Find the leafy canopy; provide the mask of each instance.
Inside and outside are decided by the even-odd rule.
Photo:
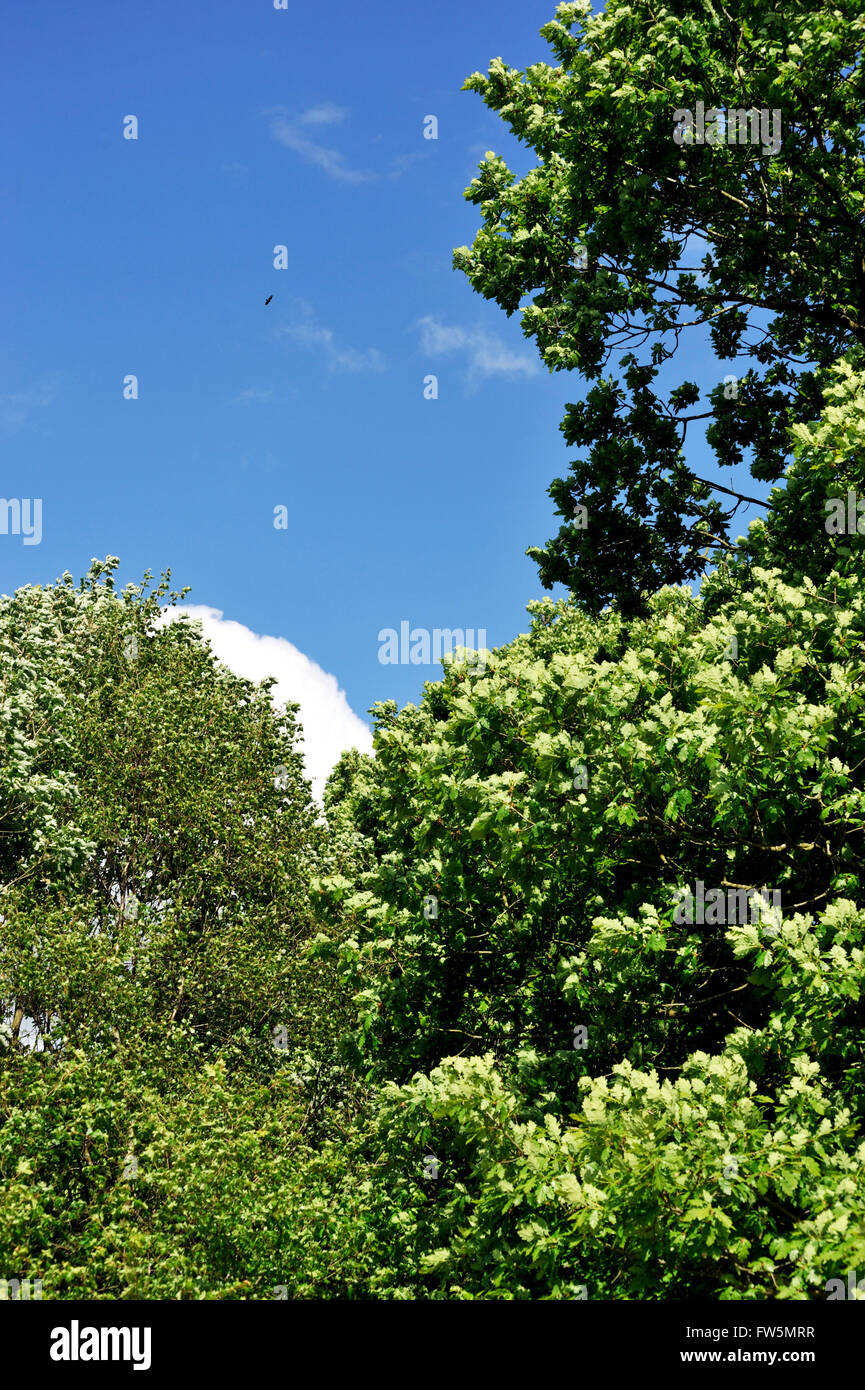
[[[865,88],[861,59],[865,17],[858,0],[842,0],[828,7],[798,0],[779,8],[772,0],[735,0],[721,8],[711,0],[612,0],[594,16],[588,0],[559,5],[556,18],[542,29],[557,62],[516,70],[498,59],[466,81],[538,160],[520,180],[490,151],[465,194],[484,219],[472,245],[456,250],[453,261],[479,293],[515,314],[551,371],[576,371],[591,384],[584,400],[569,406],[561,427],[567,443],[584,451],[549,491],[565,523],[545,547],[530,549],[545,588],[562,581],[594,613],[614,598],[623,613],[642,608],[642,595],[701,574],[709,547],[726,545],[731,514],[751,490],[739,476],[747,459],[754,479],[777,482],[789,457],[788,427],[818,415],[818,368],[862,349],[865,337],[865,188],[861,135]],[[697,108],[780,112],[781,148],[748,143],[723,143],[674,142],[674,113]],[[722,484],[700,481],[686,459],[686,430],[692,421],[707,421],[706,438],[719,465],[739,472]],[[705,402],[687,367],[696,342],[708,337],[719,364]],[[587,525],[573,524],[576,506],[587,508]]]

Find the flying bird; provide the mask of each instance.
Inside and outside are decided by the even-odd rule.
[[[265,301],[265,305],[268,305],[271,301],[274,295],[270,295]]]

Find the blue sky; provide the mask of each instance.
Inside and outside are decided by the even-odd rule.
[[[122,583],[168,567],[194,603],[304,655],[363,719],[375,699],[415,700],[437,668],[380,664],[378,631],[406,620],[418,628],[484,628],[491,647],[527,628],[526,601],[544,595],[525,547],[544,542],[558,526],[546,490],[570,457],[558,428],[566,402],[582,394],[579,381],[546,373],[515,319],[478,297],[450,264],[453,247],[472,241],[478,214],[461,196],[485,150],[494,148],[521,173],[529,165],[498,119],[461,82],[496,56],[519,68],[551,56],[537,29],[554,15],[554,0],[448,0],[433,7],[338,3],[274,10],[272,0],[214,0],[203,7],[153,0],[130,9],[92,0],[85,5],[13,6],[4,19],[2,154],[3,344],[0,360],[1,495],[43,498],[42,543],[0,535],[0,592],[86,570],[91,556],[119,555]],[[139,139],[123,139],[123,117],[138,117]],[[423,399],[427,373],[438,375],[439,399]],[[138,377],[139,399],[122,398],[126,374]],[[423,139],[424,116],[438,119],[438,140]],[[288,269],[273,268],[273,247],[287,246]],[[287,529],[273,528],[274,507],[288,508]],[[280,690],[291,695],[290,660]]]

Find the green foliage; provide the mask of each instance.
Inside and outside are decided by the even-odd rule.
[[[244,1297],[280,1280],[261,1237],[288,1154],[279,1136],[296,1132],[295,1146],[328,1129],[327,1114],[347,1104],[353,1087],[336,1055],[343,1007],[332,968],[304,957],[314,924],[308,908],[308,881],[322,843],[297,745],[296,707],[275,710],[268,682],[256,687],[217,664],[194,624],[163,621],[168,582],[113,591],[114,558],[95,563],[77,588],[68,574],[56,586],[23,589],[0,602],[0,833],[0,1168],[0,1269],[42,1277],[46,1297]],[[139,1164],[135,1182],[122,1177],[129,1155]]]
[[[286,967],[279,987],[269,956],[287,963],[308,930],[304,857],[315,838],[308,786],[303,782],[293,709],[276,716],[265,685],[257,688],[217,666],[198,635],[185,623],[158,624],[158,598],[131,589],[118,598],[93,570],[90,587],[75,591],[69,580],[54,588],[22,590],[0,608],[0,623],[9,656],[10,716],[4,720],[4,738],[15,755],[6,766],[0,817],[8,859],[3,897],[6,1001],[35,1020],[40,1032],[73,1040],[85,1029],[105,1039],[141,1024],[160,1032],[169,1024],[185,1020],[209,1045],[258,1038],[277,1012],[291,1008]],[[276,769],[282,768],[285,786],[274,786]]]
[[[798,582],[808,579],[818,583],[833,570],[852,576],[861,573],[865,507],[858,511],[858,503],[865,500],[865,370],[844,357],[821,375],[822,395],[819,417],[807,423],[799,423],[790,430],[794,460],[785,472],[783,488],[773,488],[771,520],[752,522],[747,537],[739,540],[736,553],[737,560],[768,567],[778,567]],[[712,576],[703,593],[708,601],[725,591],[727,576],[723,561],[718,574]],[[747,579],[749,568],[741,563],[735,568],[739,583]],[[839,503],[845,513],[839,529],[836,523]],[[854,501],[848,517],[850,493]]]
[[[6,1028],[0,1051],[0,1267],[59,1298],[812,1299],[865,1255],[863,1088],[863,610],[857,542],[826,535],[805,568],[782,528],[780,505],[715,572],[701,597],[668,586],[650,598],[645,616],[590,615],[571,601],[532,603],[532,629],[489,657],[450,662],[417,707],[378,706],[375,758],[345,754],[326,787],[327,826],[316,822],[295,749],[294,715],[216,664],[193,626],[162,621],[156,594],[112,592],[112,560],[79,585],[22,591],[0,604],[4,673],[0,984]],[[799,436],[787,483],[821,512],[836,452],[855,483],[865,382],[841,363],[828,386],[824,414]],[[733,915],[697,919],[680,894],[700,881],[733,893]],[[765,888],[782,896],[779,913],[739,912],[736,893]]]
[[[556,1088],[573,1086],[581,1065],[570,1044],[573,1024],[599,1026],[602,1068],[625,1056],[636,1064],[681,1062],[683,1046],[716,1047],[749,1000],[736,997],[745,976],[717,926],[690,927],[673,921],[676,890],[696,882],[778,890],[784,903],[816,911],[837,890],[858,890],[862,849],[862,598],[857,580],[833,576],[832,602],[809,581],[794,588],[776,572],[752,567],[750,584],[705,621],[701,603],[685,591],[661,591],[646,618],[631,623],[628,649],[619,660],[595,660],[604,642],[614,645],[616,620],[590,620],[565,608],[540,610],[531,634],[496,653],[483,673],[452,665],[436,694],[439,718],[425,705],[378,729],[375,753],[382,789],[378,861],[352,885],[347,879],[321,885],[320,911],[346,927],[339,949],[345,981],[360,989],[356,1041],[389,1075],[409,1073],[455,1050],[511,1055],[517,1047],[536,1047],[555,1064]],[[583,984],[564,998],[556,973],[568,961]],[[427,894],[437,897],[437,917],[423,915]],[[731,634],[737,636],[737,661],[727,657]],[[554,631],[563,649],[548,653]],[[582,765],[586,786],[573,786]]]
[[[615,611],[591,617],[570,601],[532,603],[532,631],[493,653],[486,667],[453,662],[417,708],[378,707],[375,785],[365,782],[364,828],[376,836],[356,876],[324,876],[313,885],[314,902],[329,927],[316,948],[338,964],[358,1010],[352,1040],[358,1064],[380,1083],[381,1110],[368,1143],[377,1155],[361,1209],[392,1275],[368,1274],[370,1295],[463,1298],[815,1298],[865,1254],[863,989],[863,621],[860,542],[826,534],[824,501],[838,481],[859,483],[857,434],[865,406],[865,380],[841,363],[832,374],[821,419],[798,433],[788,488],[809,498],[808,518],[779,506],[717,570],[698,599],[685,589],[662,588],[628,623]],[[726,919],[680,911],[682,889],[698,882],[728,890]],[[736,897],[763,888],[780,894],[780,911],[762,918]],[[806,556],[784,527],[790,515],[820,536]],[[360,1175],[332,1196],[335,1223],[344,1223]],[[425,1152],[441,1165],[436,1180],[421,1177]],[[844,468],[823,465],[843,451]]]
[[[432,1128],[442,1162],[442,1195],[430,1211],[419,1210],[429,1248],[420,1262],[427,1293],[435,1297],[645,1299],[698,1297],[749,1298],[818,1296],[828,1277],[859,1262],[865,1249],[863,1190],[865,1143],[851,1144],[849,1113],[827,1097],[815,1063],[797,1055],[772,1104],[760,1096],[733,1039],[722,1056],[696,1052],[670,1080],[619,1062],[608,1076],[582,1079],[580,1108],[563,1124],[549,1111],[540,1122],[524,1119],[519,1074],[508,1086],[490,1058],[452,1059],[406,1088],[390,1088],[391,1102],[382,1122],[420,1136]]]
[[[0,1277],[40,1278],[50,1299],[814,1299],[865,1261],[865,907],[865,618],[861,532],[826,528],[832,499],[865,494],[859,45],[865,20],[855,7],[680,4],[611,3],[603,16],[569,3],[544,30],[560,65],[512,72],[499,60],[469,81],[542,160],[520,183],[491,155],[468,193],[485,218],[473,248],[456,255],[475,287],[513,313],[540,286],[522,321],[551,368],[574,367],[598,383],[564,426],[591,454],[551,490],[563,513],[589,499],[590,532],[564,531],[539,557],[544,582],[566,577],[577,599],[530,603],[531,629],[489,656],[450,661],[416,706],[376,705],[375,757],[344,753],[316,812],[302,771],[295,709],[218,665],[194,624],[166,621],[170,578],[114,592],[115,559],[0,600]],[[684,313],[701,317],[720,356],[750,356],[735,412],[715,390],[709,440],[728,465],[752,450],[754,475],[777,483],[769,514],[733,547],[719,534],[725,519],[684,465],[677,429],[697,390],[687,381],[660,400],[656,378]],[[700,100],[720,106],[776,105],[785,113],[782,151],[679,147],[670,138],[671,111]],[[653,340],[648,364],[626,355],[624,386],[600,375],[619,320],[637,315]],[[686,231],[708,240],[700,278],[675,271]],[[679,585],[714,538],[722,548],[699,596]],[[762,341],[749,347],[748,311],[769,310]],[[570,258],[578,235],[589,249],[589,270],[575,274]]]
[[[707,547],[724,540],[731,514],[689,467],[683,448],[688,421],[709,421],[705,436],[721,466],[749,463],[755,479],[778,481],[789,456],[788,426],[817,415],[818,369],[865,343],[862,214],[865,192],[861,139],[863,13],[856,0],[824,6],[801,0],[780,9],[770,0],[734,0],[721,10],[707,0],[612,0],[597,14],[584,1],[563,4],[541,32],[553,50],[555,66],[539,62],[520,72],[497,59],[466,82],[538,160],[520,180],[490,151],[465,194],[483,218],[472,246],[458,248],[453,259],[477,292],[515,314],[551,371],[574,370],[592,384],[583,402],[568,405],[562,428],[567,444],[587,451],[549,489],[564,524],[546,546],[530,548],[546,588],[563,581],[595,613],[614,598],[622,612],[641,611],[645,595],[703,572]],[[746,143],[675,143],[674,112],[697,112],[698,101],[707,110],[780,112],[780,148]],[[700,386],[685,375],[670,385],[674,362],[688,353],[695,333],[708,335],[718,362],[717,383],[700,403]],[[589,511],[586,529],[572,525],[575,503]],[[730,482],[735,497],[748,494],[747,485]],[[730,372],[738,379],[732,393],[723,381]],[[618,352],[619,375],[606,372]]]

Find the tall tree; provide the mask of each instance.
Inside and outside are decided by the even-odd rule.
[[[779,9],[772,0],[612,0],[594,16],[588,0],[559,5],[555,20],[542,29],[558,63],[512,70],[498,58],[466,82],[539,159],[521,180],[491,151],[465,194],[484,216],[472,246],[456,249],[453,259],[479,293],[515,313],[551,371],[574,370],[592,384],[583,401],[568,405],[561,427],[568,445],[585,451],[549,489],[564,524],[545,547],[530,549],[546,588],[561,580],[593,612],[615,599],[626,614],[643,608],[643,593],[699,575],[710,547],[728,548],[728,523],[743,500],[758,501],[741,470],[723,483],[700,479],[689,465],[685,448],[688,424],[706,421],[706,440],[724,469],[748,464],[755,480],[777,482],[789,457],[788,427],[819,414],[819,369],[844,354],[856,359],[865,344],[865,183],[861,128],[865,89],[861,61],[865,17],[859,0],[838,0],[831,7],[798,0]],[[695,335],[707,336],[718,359],[717,382],[702,403],[700,386],[686,374]],[[665,390],[658,377],[665,363],[684,359],[682,380]],[[619,374],[605,373],[615,355]]]
[[[218,664],[194,624],[165,621],[169,577],[151,591],[148,582],[114,591],[115,559],[109,556],[76,585],[68,573],[56,585],[28,587],[0,600],[0,1190],[0,1277],[42,1278],[46,1297],[267,1297],[286,1279],[284,1171],[288,1152],[309,1142],[341,1084],[335,1043],[341,1008],[327,965],[306,966],[303,954],[314,925],[306,893],[323,841],[297,745],[296,707],[275,708],[268,681],[255,685]]]
[[[13,1016],[30,1018],[53,1047],[111,1038],[140,1043],[142,1030],[164,1035],[182,1024],[209,1049],[230,1042],[241,1049],[286,1018],[290,1000],[288,956],[310,929],[304,894],[309,860],[319,837],[297,748],[296,708],[274,711],[267,682],[258,687],[218,665],[194,627],[161,619],[167,579],[151,594],[147,584],[113,592],[114,558],[95,565],[78,588],[69,576],[56,586],[26,588],[0,603],[0,644],[4,654],[2,739],[6,749],[0,783],[3,936],[0,1002]]]

